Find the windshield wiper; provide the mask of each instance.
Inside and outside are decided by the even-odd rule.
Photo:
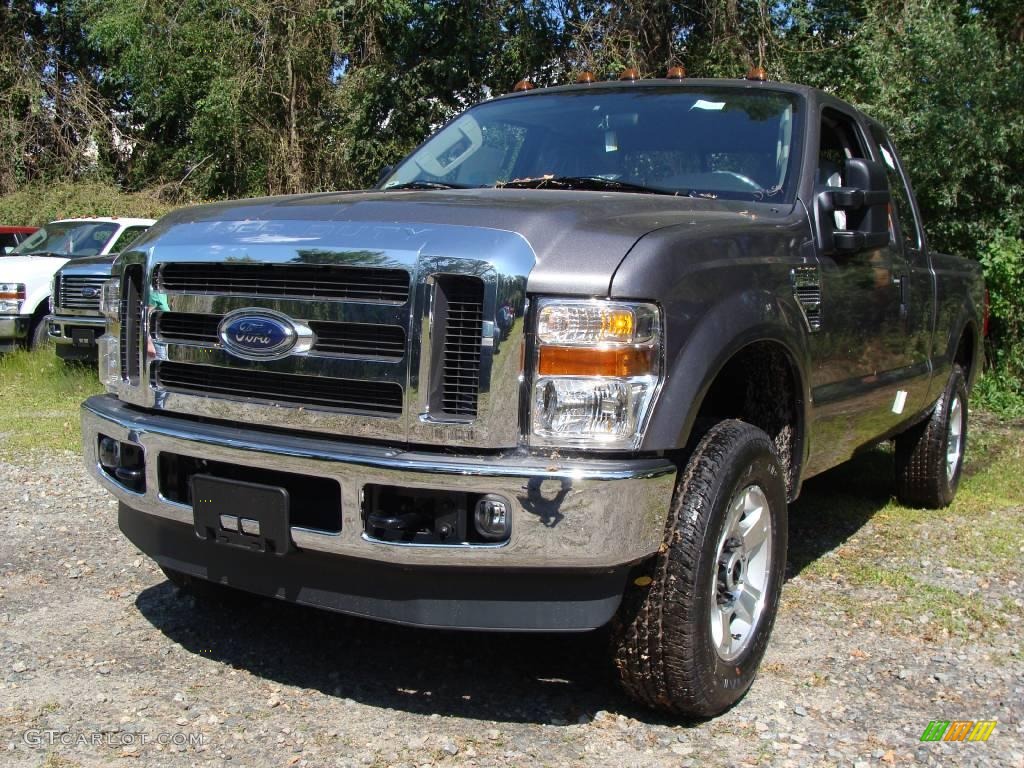
[[[669,195],[676,195],[675,191],[658,188],[596,176],[544,176],[531,178],[513,180],[496,184],[496,188],[531,188],[538,189],[548,187],[560,189],[601,190]]]
[[[466,189],[471,188],[467,185],[463,185],[451,183],[429,181],[425,180],[414,180],[407,182],[385,187],[382,191],[405,190],[413,190],[417,189],[430,190],[461,189]]]

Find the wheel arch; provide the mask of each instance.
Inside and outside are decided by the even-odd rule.
[[[765,292],[751,300],[751,294],[745,294],[742,301],[721,302],[694,331],[690,332],[682,349],[668,366],[667,376],[655,408],[645,446],[661,443],[661,449],[683,451],[712,422],[735,417],[764,429],[774,441],[787,474],[787,489],[791,499],[797,496],[808,443],[806,435],[809,418],[809,385],[804,372],[808,369],[807,330],[801,310]]]

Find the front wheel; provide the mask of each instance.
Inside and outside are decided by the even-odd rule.
[[[763,431],[743,422],[732,420],[718,423],[701,439],[678,481],[668,521],[665,541],[648,574],[637,579],[625,597],[613,627],[613,652],[621,683],[628,695],[653,708],[688,717],[709,717],[722,713],[742,697],[752,683],[767,646],[778,604],[785,569],[787,540],[787,505],[784,475],[770,439]]]
[[[48,323],[45,316],[36,322],[31,331],[30,338],[30,349],[35,350],[45,349],[52,346],[52,341],[48,333]]]

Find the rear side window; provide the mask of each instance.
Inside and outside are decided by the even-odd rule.
[[[892,229],[894,233],[898,230],[902,236],[904,247],[914,249],[920,249],[920,235],[918,226],[910,200],[910,193],[896,153],[890,141],[883,131],[876,126],[871,126],[872,136],[878,144],[882,160],[887,173],[892,198],[890,212]]]
[[[145,226],[136,226],[126,228],[119,237],[117,241],[111,249],[109,253],[120,253],[130,247],[132,243],[149,228]]]

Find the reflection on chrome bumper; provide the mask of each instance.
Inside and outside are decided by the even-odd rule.
[[[74,316],[52,315],[47,318],[48,328],[48,333],[55,343],[72,344],[73,340],[71,328],[88,328],[94,331],[97,338],[104,333],[106,323],[105,318],[92,316]]]
[[[29,326],[30,318],[21,316],[0,316],[0,340],[22,340],[27,338]]]
[[[87,468],[101,483],[131,509],[192,525],[192,507],[165,499],[159,492],[158,457],[162,451],[230,463],[336,479],[342,487],[342,532],[333,534],[292,527],[292,538],[299,548],[397,564],[535,568],[606,568],[637,561],[655,552],[661,543],[675,478],[676,466],[664,459],[566,461],[547,457],[450,455],[355,444],[323,438],[276,434],[194,421],[190,419],[139,410],[109,396],[97,396],[83,403],[82,428]],[[417,547],[367,540],[362,536],[361,491],[368,484],[500,494],[513,502],[512,538],[502,548],[471,545]],[[98,434],[144,446],[147,491],[140,495],[120,486],[100,469],[97,454]]]

